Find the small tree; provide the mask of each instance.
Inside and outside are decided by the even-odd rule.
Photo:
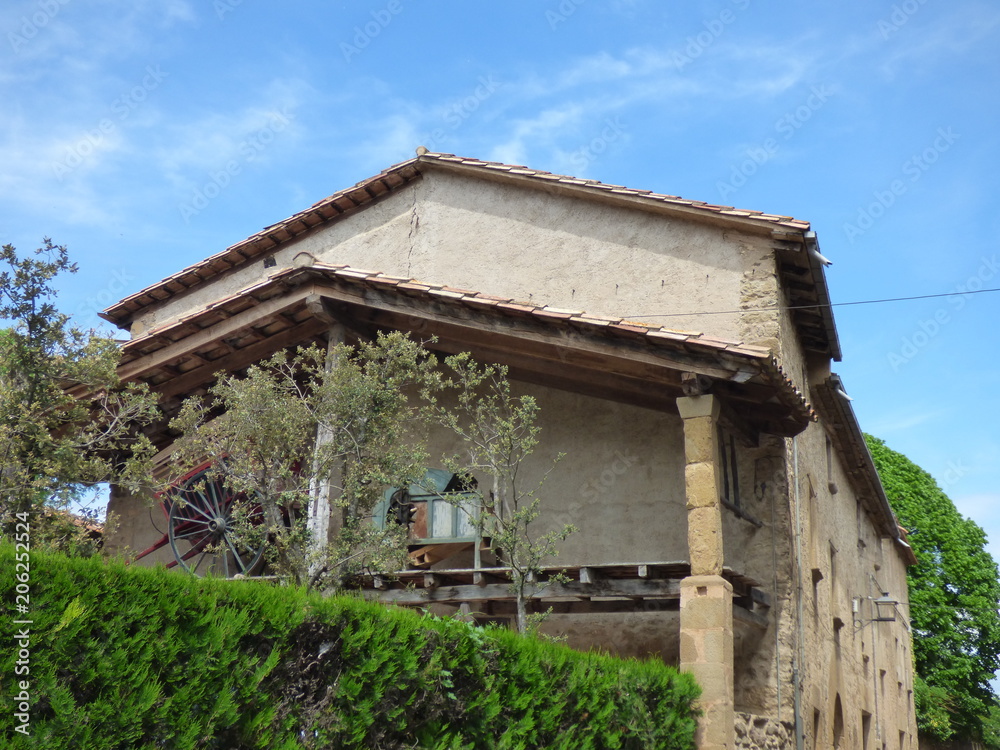
[[[57,311],[52,281],[58,274],[76,272],[65,247],[55,245],[47,238],[34,257],[20,258],[13,245],[2,246],[0,259],[7,267],[0,274],[0,320],[8,326],[0,331],[0,535],[10,535],[17,520],[28,518],[36,521],[31,538],[36,547],[48,541],[56,547],[72,547],[78,534],[70,516],[63,511],[71,506],[78,511],[95,483],[114,481],[132,487],[142,484],[148,475],[152,446],[139,430],[156,416],[155,400],[141,385],[122,385],[115,374],[120,354],[116,342],[70,325],[68,317]]]
[[[463,442],[463,452],[446,460],[450,468],[465,478],[467,486],[473,486],[472,475],[485,473],[493,481],[488,491],[475,487],[481,511],[476,521],[481,534],[490,539],[491,548],[511,570],[512,587],[516,602],[516,622],[519,632],[526,632],[533,626],[526,607],[533,582],[542,569],[543,561],[558,554],[558,544],[576,529],[570,525],[542,534],[534,534],[534,525],[541,513],[543,477],[533,482],[525,476],[525,461],[538,444],[537,403],[532,396],[512,396],[506,366],[478,366],[467,353],[445,359],[455,378],[449,383],[457,392],[457,409],[437,407],[438,421],[456,434]]]
[[[392,524],[380,529],[371,522],[372,510],[387,486],[406,486],[422,478],[427,454],[421,431],[440,380],[431,354],[401,334],[389,334],[354,348],[339,343],[325,351],[314,347],[275,354],[268,362],[250,367],[244,376],[225,375],[211,388],[208,400],[189,399],[171,425],[182,432],[176,459],[180,466],[190,467],[207,460],[214,461],[212,472],[234,493],[244,493],[263,508],[264,523],[242,525],[241,531],[249,545],[267,541],[265,549],[274,572],[299,585],[326,590],[339,589],[350,576],[364,569],[391,571],[404,567],[406,529]]]

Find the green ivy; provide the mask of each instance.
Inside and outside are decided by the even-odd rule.
[[[929,474],[876,438],[866,436],[869,448],[891,504],[901,524],[909,531],[909,541],[919,562],[907,571],[916,674],[921,678],[914,684],[917,719],[921,732],[938,739],[980,740],[983,736],[983,722],[997,702],[990,683],[1000,665],[1000,581],[997,564],[986,549],[986,535],[982,528],[962,515]]]

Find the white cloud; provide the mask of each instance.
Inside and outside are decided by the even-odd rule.
[[[561,107],[544,110],[534,117],[515,120],[505,140],[497,145],[490,153],[489,159],[512,164],[526,164],[530,162],[529,148],[550,148],[558,141],[558,137],[568,131],[576,131],[584,117],[589,115],[585,104],[570,102]]]
[[[920,12],[908,17],[904,24],[889,32],[877,32],[876,37],[888,54],[880,66],[883,76],[891,82],[902,69],[911,70],[915,67],[932,67],[942,58],[951,59],[957,56],[968,56],[975,47],[986,41],[988,54],[993,54],[996,39],[988,39],[1000,25],[1000,14],[993,6],[975,5],[958,6],[953,7],[951,12],[928,19]],[[892,23],[892,17],[887,13],[882,22]]]
[[[233,111],[221,112],[217,108],[166,124],[158,129],[162,145],[150,151],[165,179],[175,186],[188,187],[203,180],[206,172],[234,160],[241,162],[264,161],[272,157],[271,144],[281,142],[286,148],[303,135],[304,127],[299,121],[298,112],[311,90],[310,86],[300,79],[274,79],[264,86],[261,92],[253,94],[254,100]]]
[[[902,432],[907,432],[920,425],[938,420],[949,415],[948,410],[920,411],[909,409],[893,414],[882,415],[881,419],[872,422],[870,426],[866,428],[869,433],[877,437],[885,439],[894,434]]]

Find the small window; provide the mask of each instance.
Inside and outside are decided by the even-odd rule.
[[[828,489],[831,494],[837,494],[839,490],[838,486],[834,480],[833,463],[833,449],[832,442],[829,436],[826,436],[825,447],[826,445],[826,465]]]
[[[721,493],[722,501],[738,508],[741,506],[739,487],[739,481],[738,466],[735,437],[730,434],[719,425],[717,429],[720,465]]]
[[[389,523],[408,527],[412,545],[449,542],[467,542],[476,540],[476,525],[479,514],[478,498],[475,492],[475,480],[467,484],[461,476],[441,469],[427,469],[423,480],[403,488],[389,488],[384,491],[383,498],[374,508],[373,519],[376,526],[384,529]]]

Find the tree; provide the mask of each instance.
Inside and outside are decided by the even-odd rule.
[[[336,590],[360,570],[394,571],[404,567],[406,528],[390,524],[381,529],[371,522],[372,510],[386,487],[406,486],[423,478],[427,458],[426,443],[422,433],[434,395],[441,385],[433,357],[418,344],[399,334],[389,334],[355,348],[336,343],[326,351],[316,347],[276,353],[266,362],[250,367],[244,375],[222,375],[205,399],[188,399],[171,425],[182,433],[175,456],[179,472],[208,460],[214,462],[209,476],[219,477],[231,492],[244,494],[263,509],[263,522],[250,523],[247,518],[237,530],[248,546],[263,543],[272,570],[287,581],[319,590]]]
[[[996,711],[996,699],[990,684],[1000,664],[1000,584],[996,562],[986,550],[986,534],[976,523],[962,516],[929,474],[902,455],[889,449],[881,439],[865,437],[891,504],[902,525],[909,530],[909,539],[919,563],[908,570],[911,627],[913,628],[918,720],[921,731],[938,739],[982,740],[984,719]]]
[[[21,258],[13,246],[5,244],[0,252],[6,270],[0,271],[0,319],[7,325],[0,333],[0,535],[9,536],[20,518],[39,522],[32,527],[32,543],[37,546],[49,538],[57,547],[66,532],[69,515],[51,512],[79,506],[94,483],[113,481],[135,487],[148,476],[148,461],[153,448],[139,430],[156,416],[155,400],[139,385],[121,385],[115,373],[120,354],[115,341],[75,328],[56,308],[53,281],[58,274],[76,272],[76,266],[69,261],[67,250],[46,238],[33,257]],[[45,509],[47,522],[40,523]]]
[[[534,580],[541,571],[543,561],[557,554],[557,545],[576,529],[570,525],[542,534],[534,535],[532,525],[539,519],[544,477],[534,483],[524,476],[526,460],[538,444],[537,403],[531,396],[513,396],[505,367],[490,365],[480,367],[465,353],[445,359],[455,379],[447,383],[457,391],[457,409],[437,407],[438,421],[462,439],[464,451],[446,461],[451,469],[466,479],[465,484],[474,489],[481,512],[475,520],[483,536],[490,539],[491,548],[511,570],[512,587],[516,602],[516,622],[519,632],[531,630],[532,622],[527,611],[527,600]],[[492,485],[487,493],[471,481],[476,473],[490,475]]]
[[[527,600],[533,576],[572,527],[537,536],[530,533],[540,511],[539,483],[526,489],[523,463],[537,445],[537,405],[532,397],[513,397],[504,366],[478,366],[467,353],[447,358],[447,379],[432,353],[398,332],[353,347],[335,343],[325,351],[315,347],[280,353],[240,375],[221,375],[205,399],[188,399],[170,426],[182,432],[173,455],[177,474],[209,461],[213,465],[206,478],[223,483],[229,491],[253,500],[244,505],[262,508],[264,519],[244,517],[237,527],[241,542],[251,548],[263,542],[272,571],[289,582],[326,591],[339,589],[355,574],[368,570],[391,573],[405,567],[408,529],[405,523],[373,524],[373,510],[386,489],[425,483],[428,458],[426,431],[433,424],[451,430],[464,445],[459,454],[442,460],[472,488],[474,475],[490,475],[491,491],[471,490],[481,511],[474,520],[512,573],[520,631],[528,629]],[[457,406],[444,406],[436,400],[444,389],[455,390]],[[468,511],[468,492],[462,492],[461,508]]]

